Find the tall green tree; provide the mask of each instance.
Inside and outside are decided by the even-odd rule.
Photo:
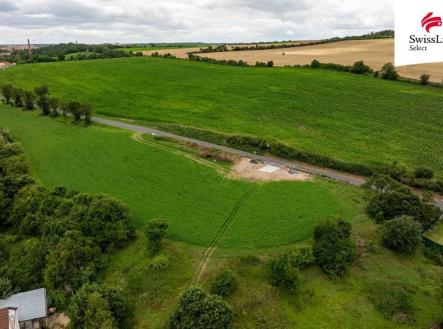
[[[49,115],[50,111],[48,99],[49,93],[49,89],[47,85],[42,85],[37,87],[36,87],[34,91],[37,96],[37,104],[42,111],[43,116],[44,115]]]
[[[148,240],[148,252],[153,255],[157,254],[160,250],[162,245],[162,241],[166,234],[168,227],[168,222],[164,220],[151,220],[147,225],[145,231],[146,236]]]
[[[11,101],[13,97],[13,89],[14,89],[13,85],[9,84],[5,84],[0,86],[0,91],[3,97],[6,104],[11,104]]]

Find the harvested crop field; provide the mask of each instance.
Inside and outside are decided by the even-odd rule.
[[[357,40],[337,42],[308,46],[280,49],[241,51],[207,53],[201,55],[217,59],[243,60],[253,65],[256,61],[265,62],[272,60],[276,66],[295,65],[302,65],[309,64],[315,59],[325,63],[333,63],[345,65],[350,65],[359,60],[363,60],[375,70],[379,70],[385,63],[394,61],[394,39],[379,39],[375,40]],[[434,63],[436,64],[414,65],[406,66],[398,68],[400,75],[405,77],[418,79],[423,73],[430,74],[432,80],[440,83],[443,79],[443,63]],[[176,52],[178,57],[187,56]]]

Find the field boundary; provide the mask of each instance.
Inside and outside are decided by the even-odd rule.
[[[239,200],[230,213],[228,217],[219,230],[209,246],[206,250],[197,268],[197,270],[193,280],[192,281],[191,286],[197,285],[200,281],[203,274],[207,267],[212,255],[217,247],[218,244],[234,219],[238,212],[254,193],[258,190],[260,186],[258,185],[251,189]]]

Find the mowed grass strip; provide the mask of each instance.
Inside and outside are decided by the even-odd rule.
[[[431,167],[441,179],[443,174],[443,119],[442,111],[443,91],[439,89],[382,80],[368,77],[330,71],[301,68],[255,68],[233,67],[177,60],[144,57],[93,61],[46,63],[31,65],[21,65],[0,73],[0,83],[9,82],[30,89],[40,84],[48,84],[54,95],[66,99],[76,99],[91,103],[98,114],[136,119],[152,122],[171,123],[192,126],[227,133],[258,136],[268,139],[275,139],[301,150],[323,155],[348,162],[364,164],[389,164],[395,161],[402,162],[412,169],[421,166]]]
[[[97,126],[86,128],[39,116],[36,112],[31,113],[0,105],[0,126],[8,127],[16,138],[21,142],[31,164],[33,174],[46,185],[52,187],[62,185],[74,190],[97,193],[108,193],[128,204],[137,224],[141,226],[149,219],[164,218],[170,221],[169,238],[204,246],[208,246],[241,198],[254,187],[253,183],[225,178],[214,169],[200,164],[186,157],[135,141],[127,131]],[[349,209],[359,208],[349,197],[344,204],[337,200],[333,186],[324,181],[309,184],[293,182],[273,184],[260,186],[261,192],[256,199],[252,196],[246,209],[239,218],[240,222],[226,231],[222,247],[232,249],[273,247],[309,238],[314,224],[330,215],[342,215],[352,219]],[[270,209],[275,209],[275,198],[279,195],[284,196],[284,201],[277,206],[281,208],[275,216]],[[268,210],[257,217],[256,207]],[[261,243],[263,235],[267,235],[265,243]],[[317,211],[305,211],[315,206]],[[276,227],[269,232],[270,223]]]

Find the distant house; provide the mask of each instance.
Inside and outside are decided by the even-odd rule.
[[[0,310],[0,329],[20,329],[17,316],[17,310],[14,308],[3,308],[1,309]]]
[[[3,316],[8,310],[8,316],[14,312],[20,329],[40,329],[42,324],[47,325],[47,304],[46,291],[43,287],[42,289],[38,289],[13,295],[5,300],[0,300],[0,312],[3,312]],[[16,329],[16,327],[2,327],[0,322],[0,329]]]

